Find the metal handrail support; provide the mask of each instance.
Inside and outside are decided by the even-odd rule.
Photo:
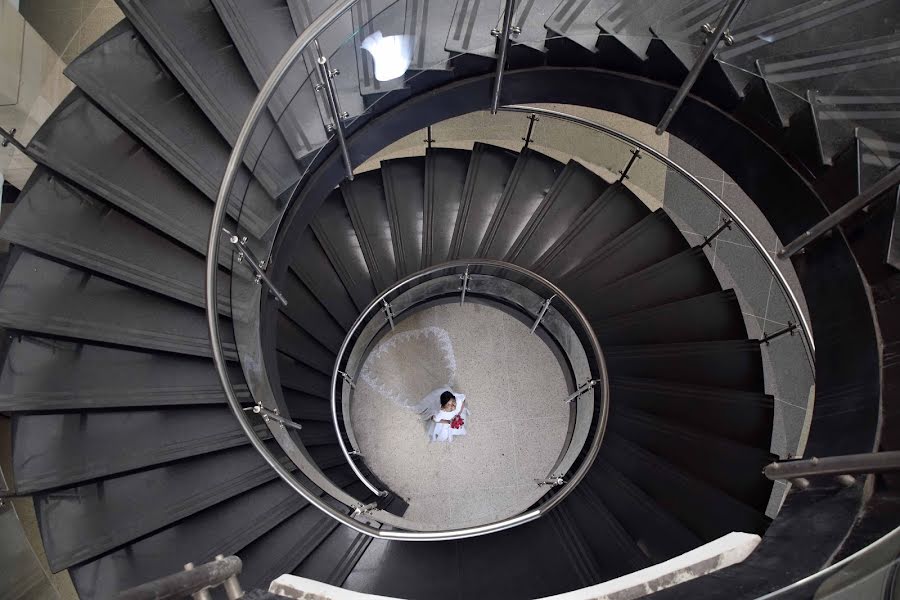
[[[169,575],[120,592],[117,597],[120,600],[154,600],[181,599],[220,585],[224,587],[229,600],[236,600],[244,595],[236,578],[242,569],[242,560],[236,556],[224,557],[220,555],[213,561],[196,567],[191,563],[186,563],[184,571]]]
[[[247,237],[240,237],[232,233],[227,228],[222,228],[223,233],[227,234],[230,243],[238,248],[237,262],[243,262],[246,256],[246,263],[250,266],[254,273],[256,283],[264,282],[270,291],[279,301],[283,306],[287,306],[288,302],[285,297],[274,285],[264,271],[265,263],[258,260],[246,244]]]
[[[747,0],[730,0],[724,11],[722,16],[701,54],[692,65],[691,69],[665,112],[656,129],[656,134],[660,135],[665,132],[674,116],[683,103],[707,63],[711,59],[724,35],[744,5]]]
[[[333,78],[340,73],[337,69],[333,70],[329,68],[327,57],[323,55],[317,42],[315,46],[318,55],[317,64],[322,87],[326,95],[327,104],[333,121],[333,130],[338,141],[339,147],[346,171],[347,179],[352,181],[354,177],[343,125],[343,120],[347,115],[341,111],[337,94],[334,85]]]
[[[771,480],[783,480],[816,476],[866,474],[900,471],[900,451],[881,452],[803,459],[778,462],[774,462],[766,466],[763,471],[764,475]]]
[[[885,192],[895,186],[900,185],[900,169],[896,165],[891,171],[863,192],[811,227],[806,231],[788,244],[776,254],[779,258],[786,259],[804,250],[807,245],[843,223],[849,218],[875,201]]]
[[[15,137],[16,129],[8,131],[1,127],[0,128],[0,138],[4,139],[0,143],[0,147],[4,147],[11,145],[24,155],[37,162],[27,149],[27,148],[20,143]]]
[[[244,411],[248,411],[261,415],[264,421],[273,420],[285,427],[289,427],[298,430],[302,430],[302,425],[280,416],[276,410],[269,409],[259,404],[253,406],[244,408]]]
[[[504,11],[502,28],[499,33],[500,36],[499,49],[495,74],[493,93],[490,111],[492,115],[498,113],[500,95],[502,86],[502,81],[504,73],[510,41],[510,36],[512,32],[512,19],[515,9],[515,0],[507,0]]]

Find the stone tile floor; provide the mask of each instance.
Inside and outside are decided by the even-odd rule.
[[[568,392],[561,367],[549,348],[521,322],[496,308],[468,302],[461,307],[456,303],[428,308],[399,323],[393,333],[378,342],[362,367],[369,381],[360,380],[351,404],[351,421],[360,449],[370,469],[410,505],[405,517],[428,528],[464,527],[484,523],[521,513],[544,493],[533,480],[547,477],[562,451],[569,422],[569,406],[563,402]],[[471,411],[466,434],[449,443],[429,443],[422,420],[396,403],[398,397],[416,400],[449,381],[454,390],[465,394]],[[409,335],[427,328],[445,331],[451,341],[455,370],[437,359],[435,335]],[[379,353],[379,345],[384,344],[389,350]]]

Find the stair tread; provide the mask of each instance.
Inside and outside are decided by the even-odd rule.
[[[325,399],[330,399],[330,377],[279,351],[277,358],[277,365],[282,385],[297,391],[302,392]]]
[[[563,168],[563,164],[549,157],[529,149],[524,149],[520,153],[483,238],[477,256],[502,260],[527,224],[531,216],[543,200]]]
[[[824,164],[833,164],[834,157],[854,138],[856,128],[860,126],[876,131],[894,132],[900,130],[900,89],[884,90],[846,90],[838,89],[826,94],[809,91],[809,98],[813,113],[819,145],[820,158]]]
[[[212,204],[191,184],[88,100],[77,88],[67,96],[29,142],[28,148],[40,162],[153,227],[205,256],[208,232],[213,210]],[[225,248],[219,262],[231,266],[231,250]],[[237,230],[231,219],[226,219],[225,228]],[[91,148],[92,152],[84,152],[85,147]]]
[[[118,284],[23,251],[10,266],[0,293],[0,323],[9,328],[106,343],[199,356],[211,356],[205,311]],[[227,358],[235,359],[235,348],[229,327],[222,327],[222,339]]]
[[[258,91],[220,18],[209,0],[190,0],[174,3],[163,0],[119,0],[119,5],[128,18],[229,143],[234,144]],[[277,125],[271,115],[263,114],[251,137],[247,152],[254,165],[254,176],[264,182],[272,197],[278,197],[299,179],[300,174],[291,151],[280,132],[272,134]]]
[[[583,211],[602,195],[609,185],[602,179],[575,161],[569,161],[522,232],[504,259],[529,268],[554,245],[572,225]]]
[[[262,88],[272,71],[297,37],[291,18],[287,2],[283,0],[270,0],[250,2],[243,2],[236,0],[212,0],[222,21],[257,87]],[[303,60],[298,60],[289,70],[275,91],[269,104],[270,109],[295,156],[302,157],[324,145],[328,138],[320,113],[321,105],[317,111],[318,98],[313,86],[317,81]]]
[[[426,165],[425,184],[423,266],[431,266],[448,260],[459,209],[463,196],[470,155],[468,151],[442,148],[428,148],[426,152]]]
[[[164,66],[127,20],[117,25],[69,64],[64,73],[107,112],[195,186],[211,201],[215,201],[231,151],[230,147],[172,74]],[[277,217],[280,208],[269,194],[278,190],[269,189],[268,193],[250,173],[247,167],[242,167],[237,173],[230,201],[229,214],[243,223],[256,237],[260,237]]]
[[[614,183],[605,190],[570,226],[554,245],[545,252],[534,266],[535,270],[552,279],[561,279],[578,266],[584,256],[589,256],[650,214],[649,209],[622,184]]]
[[[336,354],[342,344],[346,331],[334,319],[326,307],[331,300],[317,298],[301,279],[290,273],[284,280],[283,292],[289,300],[288,306],[281,308],[281,312],[293,322],[307,333],[332,354]],[[328,260],[322,255],[322,260]]]
[[[513,170],[517,160],[516,154],[506,149],[481,143],[476,143],[471,154],[464,189],[457,218],[449,255],[451,259],[469,258],[476,256],[492,217],[503,195],[506,184]]]
[[[408,35],[406,28],[406,17],[408,13],[403,3],[398,3],[394,0],[367,0],[363,2],[357,2],[350,9],[353,26],[353,38],[348,41],[348,45],[352,45],[356,54],[357,74],[360,93],[364,96],[371,95],[378,97],[389,92],[403,89],[405,85],[404,72],[389,80],[383,81],[376,78],[374,57],[364,46],[372,35],[380,32],[385,38]],[[402,44],[401,55],[411,52],[412,40],[408,36],[395,39]]]
[[[382,161],[381,168],[385,197],[388,211],[391,236],[397,265],[397,276],[401,278],[422,269],[422,263],[425,173],[425,159],[418,157]]]
[[[741,309],[733,290],[714,292],[592,322],[592,326],[602,345],[621,345],[704,341],[738,339],[746,336],[746,327]]]
[[[376,294],[375,289],[358,236],[340,191],[335,189],[325,200],[313,220],[312,227],[317,239],[344,285],[350,294],[359,311],[365,308]]]
[[[93,195],[84,191],[43,167],[38,166],[0,229],[3,238],[24,247],[115,279],[205,309],[205,290],[202,284],[205,274],[205,260],[180,246]],[[217,280],[220,312],[231,313],[232,295],[230,274],[220,272]],[[248,299],[239,299],[233,309],[242,311]]]
[[[291,269],[307,289],[312,294],[344,331],[348,330],[356,319],[357,309],[348,291],[337,272],[331,264],[325,251],[310,227],[302,231],[300,245],[297,251],[298,259],[291,264]]]
[[[397,261],[391,236],[390,223],[381,174],[375,170],[355,176],[354,181],[345,181],[341,183],[340,189],[370,275],[376,289],[380,292],[397,280]]]
[[[450,25],[447,29],[447,35],[445,49],[453,55],[462,54],[476,55],[491,58],[496,58],[496,39],[491,34],[491,30],[502,27],[502,21],[504,8],[502,0],[489,0],[481,2],[457,2]]]
[[[44,544],[51,570],[55,572],[94,558],[138,538],[274,479],[276,475],[252,446],[241,446],[195,457],[189,460],[66,489],[38,494],[35,498],[35,508],[42,526]],[[227,471],[219,468],[225,464],[229,465]]]
[[[20,335],[11,340],[0,379],[0,410],[19,411],[44,411],[98,409],[106,408],[225,403],[225,397],[213,363],[205,359],[128,350],[95,345],[82,341],[74,342]],[[228,365],[232,372],[232,381],[240,381],[239,365]],[[246,398],[248,393],[245,385],[234,385],[237,396]],[[165,378],[158,377],[160,372],[167,373]]]

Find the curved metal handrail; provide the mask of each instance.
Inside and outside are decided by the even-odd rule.
[[[572,491],[586,474],[587,469],[592,465],[599,451],[608,418],[609,399],[608,378],[605,359],[595,334],[587,318],[573,301],[557,286],[541,276],[521,266],[492,259],[471,259],[450,261],[418,271],[395,283],[373,299],[357,318],[348,331],[337,354],[332,374],[330,398],[333,422],[340,448],[351,468],[363,484],[378,496],[386,493],[373,484],[363,475],[350,455],[342,436],[338,411],[336,390],[338,381],[341,376],[341,363],[351,341],[366,322],[376,313],[382,309],[383,303],[393,294],[414,282],[427,280],[433,274],[465,267],[489,267],[510,271],[528,278],[544,287],[572,310],[586,334],[596,359],[601,387],[601,412],[594,438],[585,460],[576,472],[540,510],[542,514],[554,506]]]
[[[764,260],[781,287],[799,321],[799,326],[803,336],[808,360],[811,366],[815,365],[815,347],[810,327],[801,308],[798,300],[780,269],[763,245],[739,216],[720,198],[687,170],[660,152],[643,142],[604,125],[563,112],[526,105],[509,105],[499,108],[500,111],[535,114],[569,122],[602,132],[607,135],[616,138],[645,152],[683,176],[719,207],[741,230]]]

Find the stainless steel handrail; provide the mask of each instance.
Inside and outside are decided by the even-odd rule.
[[[764,260],[778,282],[799,322],[809,363],[814,369],[815,361],[815,347],[810,327],[795,294],[774,259],[766,250],[764,246],[739,216],[720,198],[687,170],[657,150],[639,140],[601,124],[563,112],[526,105],[510,105],[499,108],[500,111],[535,114],[569,122],[602,132],[637,148],[661,162],[684,177],[719,207],[741,230]]]
[[[585,460],[576,472],[556,494],[552,500],[541,507],[540,513],[546,512],[545,507],[559,496],[559,500],[552,502],[554,506],[573,490],[597,456],[606,426],[609,403],[608,378],[604,357],[598,341],[587,318],[578,307],[560,288],[541,276],[523,267],[502,261],[487,259],[472,259],[451,261],[418,271],[397,282],[374,298],[358,317],[348,331],[336,356],[331,381],[331,392],[330,397],[333,423],[340,448],[351,468],[363,484],[376,494],[383,495],[384,491],[380,490],[365,477],[354,462],[343,439],[338,412],[336,389],[339,380],[343,380],[341,364],[350,343],[364,324],[375,314],[382,310],[382,304],[393,294],[414,282],[427,279],[433,274],[465,267],[467,271],[471,267],[488,267],[510,271],[529,278],[547,289],[573,312],[578,320],[578,324],[586,333],[595,356],[600,377],[597,381],[601,386],[601,412],[594,438]]]

